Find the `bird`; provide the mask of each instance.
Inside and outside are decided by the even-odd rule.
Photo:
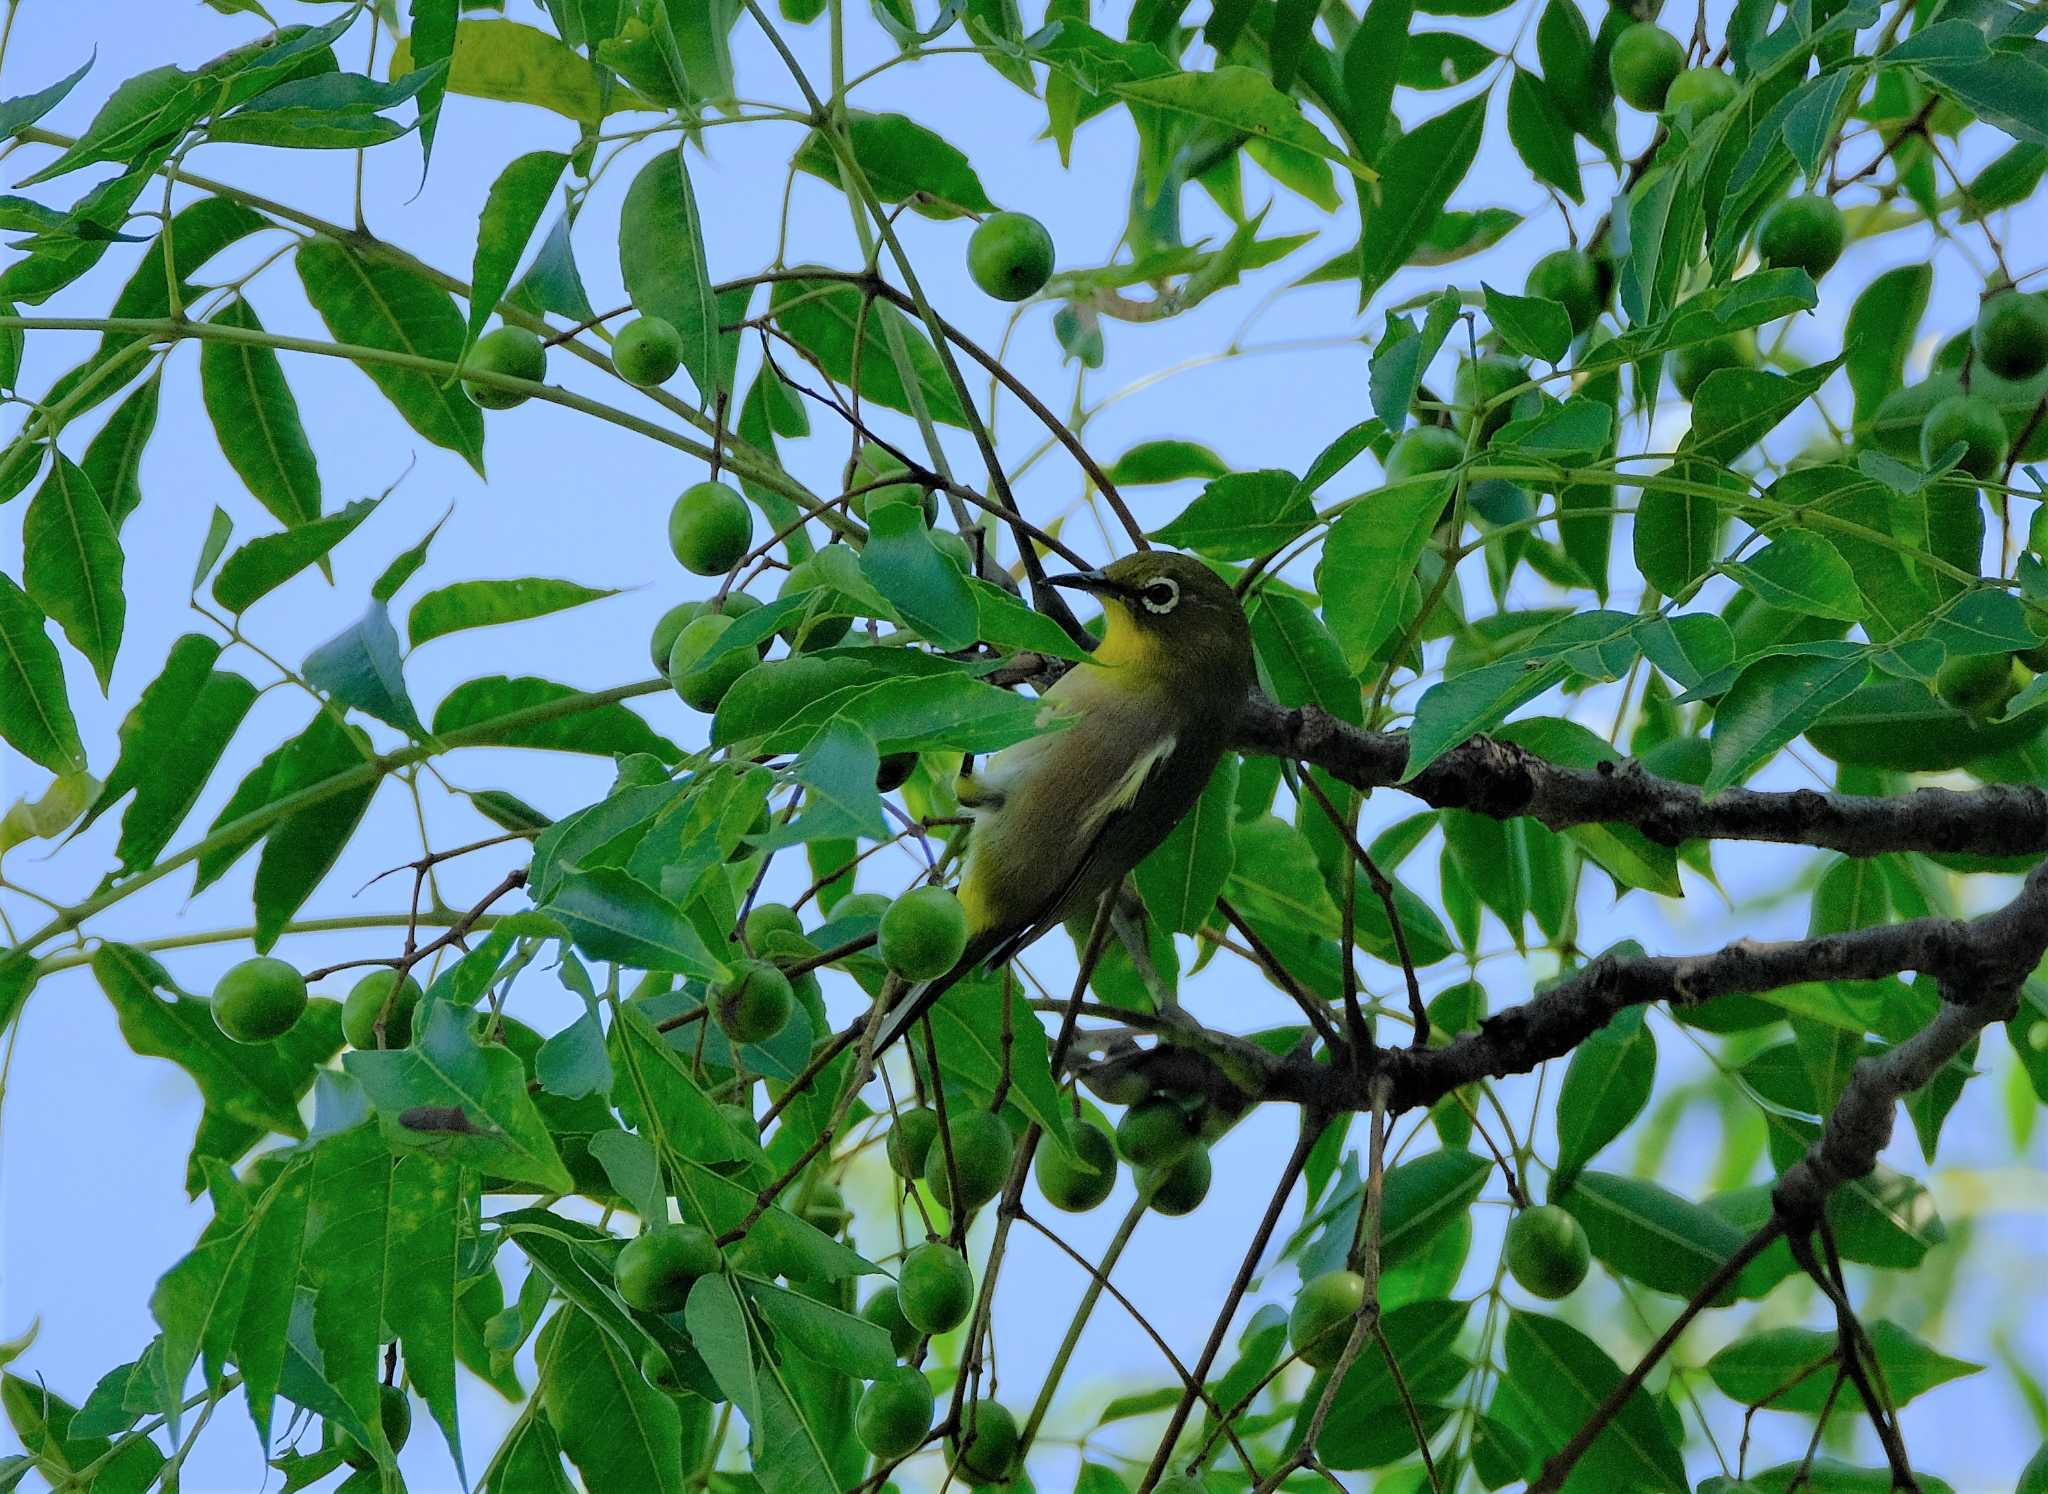
[[[1148,550],[1122,557],[1097,570],[1047,577],[1049,584],[1094,595],[1103,609],[1103,637],[1092,653],[1046,690],[1040,720],[1051,729],[1012,745],[960,780],[958,798],[971,819],[957,894],[969,920],[965,953],[948,973],[907,989],[890,1008],[871,1050],[878,1056],[956,982],[983,966],[999,967],[1062,920],[1092,912],[1195,805],[1232,738],[1256,673],[1249,621],[1232,586],[1197,558],[1172,551]]]

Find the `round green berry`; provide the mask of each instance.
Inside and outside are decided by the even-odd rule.
[[[262,1044],[275,1040],[291,1028],[307,1008],[308,996],[305,980],[295,966],[274,957],[260,956],[238,963],[223,974],[212,992],[211,1004],[214,1021],[224,1035],[241,1044]]]
[[[968,252],[969,275],[986,294],[1003,301],[1014,302],[1028,299],[1043,287],[1053,271],[1054,248],[1051,236],[1037,219],[1018,212],[998,212],[984,219],[971,235]]]

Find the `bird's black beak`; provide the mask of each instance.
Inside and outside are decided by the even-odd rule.
[[[1048,576],[1045,581],[1052,586],[1080,590],[1100,595],[1117,595],[1121,589],[1099,570]]]

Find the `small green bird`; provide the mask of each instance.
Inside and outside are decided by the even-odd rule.
[[[983,964],[1001,965],[1063,919],[1093,911],[1196,803],[1233,734],[1255,675],[1249,624],[1234,590],[1199,560],[1172,552],[1148,551],[1121,558],[1101,570],[1049,578],[1053,584],[1093,593],[1104,607],[1104,637],[1087,662],[1076,665],[1045,693],[1046,713],[1072,722],[1008,748],[959,783],[959,800],[973,817],[958,894],[970,921],[967,950],[951,972],[908,990],[891,1009],[874,1047],[878,1054],[953,984]]]

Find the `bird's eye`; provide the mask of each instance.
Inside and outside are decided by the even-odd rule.
[[[1143,603],[1149,611],[1158,614],[1169,613],[1176,605],[1180,596],[1180,589],[1176,582],[1166,577],[1158,577],[1149,582],[1143,589],[1141,595]]]

